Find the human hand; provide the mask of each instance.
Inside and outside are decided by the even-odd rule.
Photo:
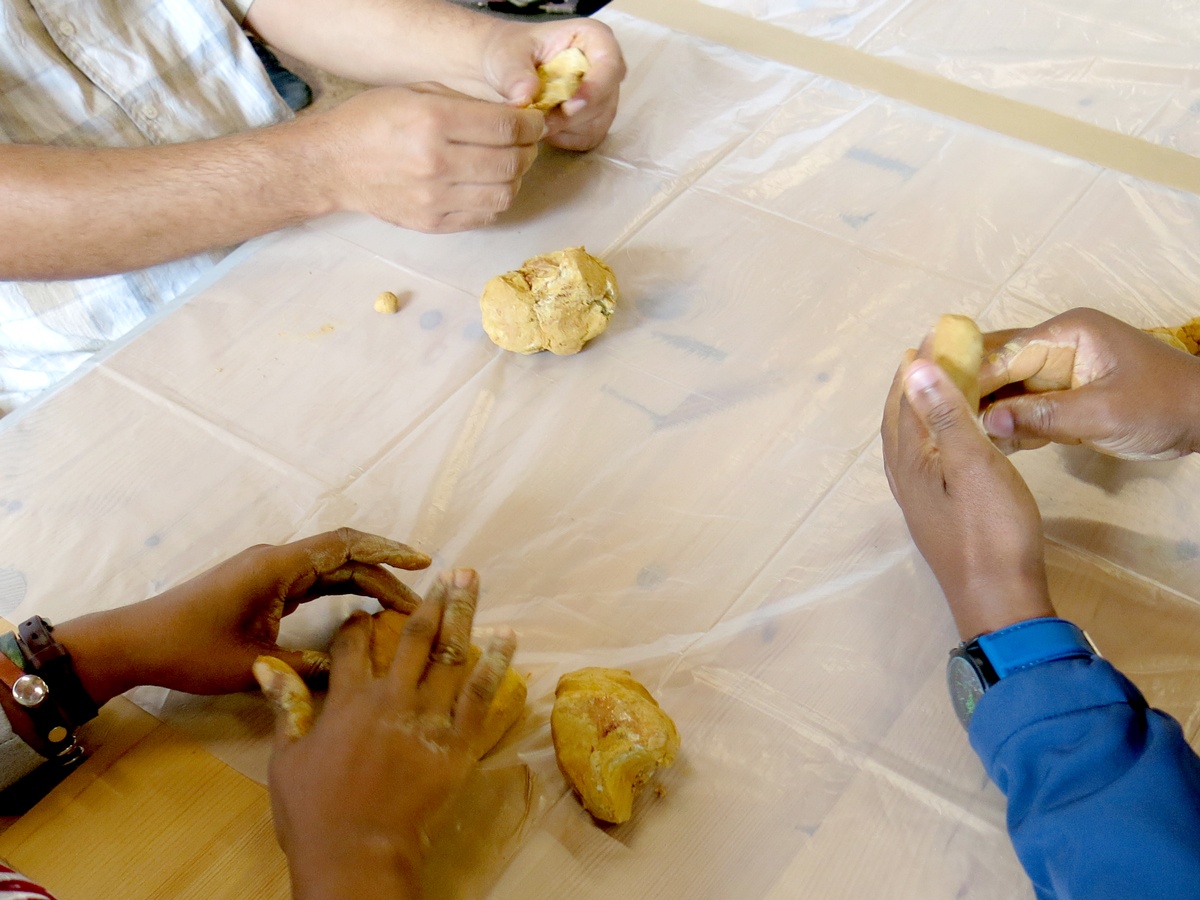
[[[538,142],[546,131],[543,113],[475,99],[435,83],[369,90],[330,110],[303,117],[287,126],[316,146],[314,176],[329,184],[333,208],[366,213],[405,228],[434,234],[461,231],[485,226],[513,204],[523,177],[537,156]]]
[[[1050,442],[1085,445],[1106,454],[1129,459],[1166,459],[1184,455],[1200,447],[1200,361],[1148,334],[1095,309],[1074,309],[1026,330],[1003,334],[1007,342],[984,360],[980,376],[981,390],[985,395],[1015,384],[1021,393],[995,400],[984,412],[982,425],[1004,451],[1036,448]]]
[[[479,582],[473,570],[460,569],[440,576],[419,608],[406,622],[390,669],[378,678],[373,673],[370,652],[373,619],[357,612],[344,625],[333,642],[330,687],[323,710],[307,734],[297,739],[284,710],[280,710],[269,779],[277,836],[290,864],[294,898],[420,897],[419,865],[428,844],[427,826],[466,777],[476,760],[469,748],[482,729],[485,715],[512,657],[516,640],[511,631],[502,632],[489,644],[472,672],[465,665]]]
[[[541,87],[535,69],[560,52],[574,45],[587,57],[590,67],[575,97],[546,114],[547,143],[563,149],[582,151],[593,149],[605,137],[617,111],[620,84],[626,72],[622,54],[610,27],[589,18],[573,18],[568,20],[541,24],[500,23],[485,46],[482,64],[484,76],[489,86],[514,106],[523,107],[531,103]]]
[[[943,589],[961,636],[966,639],[1027,619],[1054,614],[1046,582],[1042,525],[1036,503],[1019,473],[980,431],[963,395],[936,364],[910,350],[897,372],[887,402],[881,430],[886,474],[914,541]]]
[[[360,594],[374,598],[386,607],[410,613],[421,600],[383,565],[412,570],[428,567],[430,557],[396,541],[346,528],[283,545],[258,545],[149,600],[64,622],[55,628],[56,637],[70,650],[78,675],[98,705],[138,684],[152,684],[193,693],[211,694],[239,691],[253,686],[252,665],[257,656],[266,654],[281,659],[307,679],[323,674],[328,668],[328,655],[319,651],[282,649],[276,644],[281,619],[302,604],[326,595]]]

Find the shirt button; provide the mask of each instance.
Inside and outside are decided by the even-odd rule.
[[[75,25],[72,21],[64,19],[59,21],[57,24],[58,30],[61,35],[68,38],[74,35],[76,31]]]
[[[152,120],[156,119],[159,113],[156,107],[150,104],[143,104],[140,109],[140,113],[143,118],[147,120]]]

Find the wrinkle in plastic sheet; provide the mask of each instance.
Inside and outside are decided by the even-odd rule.
[[[273,236],[172,317],[0,433],[0,524],[7,568],[26,573],[30,593],[15,609],[62,617],[137,599],[258,541],[280,541],[345,524],[407,540],[434,556],[434,568],[471,564],[481,571],[480,630],[511,623],[522,638],[516,664],[530,678],[529,711],[474,779],[440,848],[431,881],[443,896],[832,897],[1018,897],[1032,894],[1004,833],[1003,798],[986,780],[945,700],[942,663],[954,629],[886,487],[877,437],[882,401],[900,355],[944,311],[967,312],[991,327],[1030,323],[1084,301],[1144,325],[1180,320],[1197,279],[1197,201],[729,50],[709,55],[689,39],[610,13],[631,60],[630,90],[611,137],[593,156],[546,155],[527,182],[521,207],[492,230],[438,239],[344,216]],[[1186,660],[1196,652],[1195,460],[1137,468],[1048,449],[1016,458],[1047,512],[1054,594],[1116,661],[1195,736],[1200,720]],[[554,762],[547,723],[558,675],[585,664],[631,668],[679,723],[684,750],[625,826],[598,827],[567,792]],[[582,234],[616,269],[626,297],[609,331],[575,358],[502,354],[479,333],[476,295],[485,278]],[[141,688],[135,699],[252,778],[265,779],[271,717],[257,695],[206,699]],[[288,643],[320,644],[358,600],[333,597],[287,620]],[[402,295],[401,313],[380,318],[370,303],[383,288]],[[404,577],[424,590],[433,572]]]

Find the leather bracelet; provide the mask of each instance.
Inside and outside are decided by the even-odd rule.
[[[27,662],[26,668],[41,677],[52,690],[54,701],[73,730],[98,715],[98,708],[78,677],[68,650],[53,637],[53,625],[40,616],[33,616],[18,626],[19,643]]]
[[[6,653],[0,653],[0,684],[3,690],[2,705],[15,733],[41,755],[64,766],[71,766],[81,761],[86,754],[76,738],[74,729],[50,697],[49,687],[41,677],[21,670]]]

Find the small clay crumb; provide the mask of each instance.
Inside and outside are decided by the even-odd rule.
[[[659,799],[664,798],[667,794],[667,790],[662,784],[656,785],[654,790],[655,794]]]
[[[394,293],[390,291],[384,291],[378,295],[375,301],[374,306],[375,311],[384,314],[394,314],[398,312],[400,307],[400,302],[398,296]]]

